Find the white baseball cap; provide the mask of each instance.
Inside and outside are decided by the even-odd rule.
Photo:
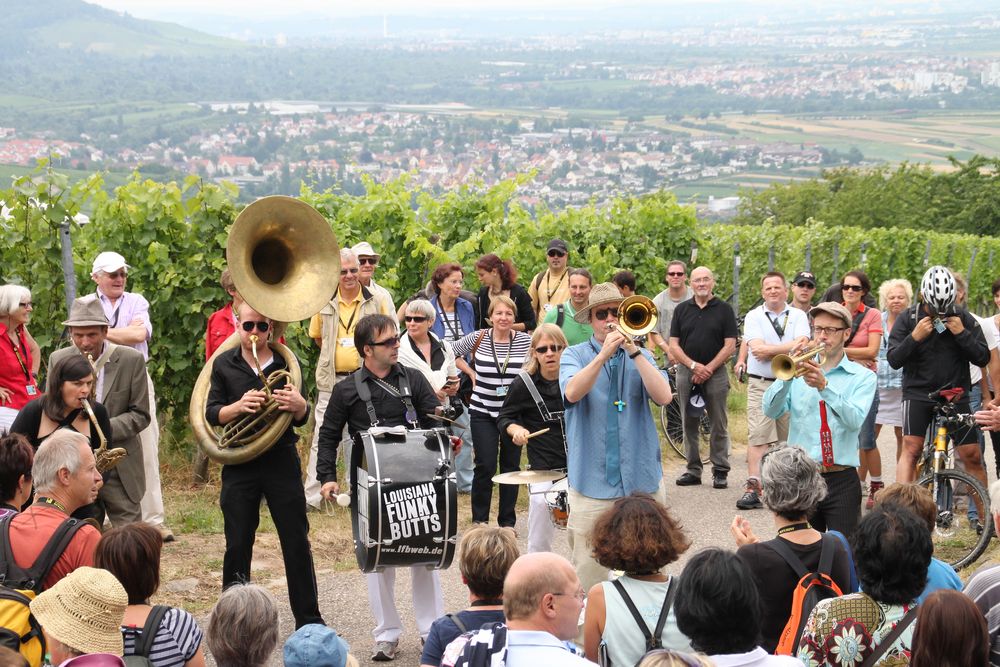
[[[126,262],[124,257],[116,252],[106,251],[100,253],[94,260],[92,268],[92,275],[102,272],[110,273],[122,268],[131,268]]]

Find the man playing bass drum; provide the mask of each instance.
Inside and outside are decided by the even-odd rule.
[[[336,468],[337,451],[345,423],[356,447],[361,447],[360,434],[373,426],[366,403],[358,394],[358,385],[363,383],[370,392],[370,402],[380,427],[430,428],[436,425],[428,415],[433,415],[440,404],[431,386],[421,372],[398,364],[399,338],[395,319],[381,314],[362,316],[354,331],[354,343],[363,363],[356,372],[361,378],[351,377],[335,385],[319,432],[317,476],[322,485],[321,494],[328,501],[340,491]],[[402,626],[394,599],[395,567],[387,567],[383,571],[367,574],[368,597],[377,625],[373,632],[376,644],[372,654],[372,661],[394,660]],[[438,573],[423,566],[412,566],[411,571],[415,618],[420,637],[426,637],[434,620],[443,614],[443,599]]]

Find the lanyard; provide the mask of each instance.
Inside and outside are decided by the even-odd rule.
[[[568,274],[568,270],[565,270],[562,275],[559,279],[554,289],[549,289],[550,276],[550,272],[548,269],[546,272],[546,285],[547,301],[551,300],[553,294],[559,289],[561,284],[563,280]]]
[[[502,368],[500,365],[499,359],[496,353],[495,343],[491,330],[490,335],[491,350],[495,365],[502,379],[506,374],[509,363],[514,340],[514,331],[510,332],[511,339],[508,344],[506,356]]]
[[[17,360],[27,381],[31,384],[33,384],[33,380],[30,371],[21,355],[21,351],[19,348],[24,343],[15,344],[8,335],[3,336],[11,346]],[[27,356],[27,352],[25,349],[25,357]]]
[[[460,339],[459,330],[460,325],[457,304],[457,300],[453,308],[453,314],[454,322],[450,321],[449,320],[445,311],[440,307],[439,302],[435,302],[435,307],[438,313],[440,313],[446,327],[451,334],[451,340],[456,341]]]
[[[58,501],[53,498],[41,496],[37,498],[36,504],[44,504],[53,506],[60,510],[64,513],[69,514],[69,513],[65,506]]]
[[[345,326],[340,314],[341,310],[338,306],[338,313],[337,315],[340,326],[342,326],[347,334],[350,334],[352,330],[352,325],[359,309],[359,304],[355,304],[355,306],[351,316]]]
[[[788,322],[790,311],[786,309],[784,319],[780,327],[777,322],[777,317],[772,319],[771,314],[765,311],[768,319],[779,338],[779,341],[784,335],[786,326]]]
[[[810,528],[810,524],[807,522],[799,522],[801,523],[796,523],[785,526],[779,529],[777,532],[778,536],[797,531],[802,530],[806,530]]]

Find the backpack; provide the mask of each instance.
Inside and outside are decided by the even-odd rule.
[[[797,652],[799,641],[806,622],[813,608],[822,600],[843,596],[842,591],[830,575],[836,546],[837,537],[825,533],[821,539],[821,551],[818,572],[809,572],[787,544],[779,538],[764,543],[780,555],[796,573],[799,578],[794,589],[789,619],[780,635],[775,654],[794,656]]]
[[[157,631],[165,616],[172,607],[161,605],[154,605],[136,639],[134,647],[134,653],[123,657],[126,667],[153,667],[153,663],[149,658]],[[136,633],[136,628],[123,629],[123,634],[127,632]]]
[[[661,639],[664,628],[677,591],[676,579],[672,576],[668,582],[668,586],[657,622],[655,630],[651,633],[645,620],[626,591],[620,580],[616,579],[613,583],[616,590],[626,605],[645,639],[645,649],[643,654],[663,647]],[[598,663],[600,667],[612,667],[612,663],[608,655],[607,643],[602,638],[598,650]]]
[[[463,633],[446,647],[445,656],[442,657],[442,666],[448,664],[457,667],[502,667],[506,664],[507,650],[507,627],[501,622],[486,623],[481,629]],[[460,646],[460,651],[453,662],[445,662],[447,654],[457,652]]]
[[[30,567],[22,568],[15,564],[10,541],[10,524],[15,513],[0,518],[0,645],[21,654],[32,667],[40,666],[46,653],[46,647],[40,624],[30,612],[29,603],[42,591],[44,580],[66,549],[76,533],[86,522],[71,517],[66,519],[58,528]]]

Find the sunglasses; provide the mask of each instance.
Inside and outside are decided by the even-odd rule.
[[[360,265],[364,265],[368,264],[369,265],[376,266],[379,262],[378,258],[370,257],[359,257],[358,261]]]
[[[558,352],[562,350],[565,346],[554,344],[552,345],[540,346],[535,349],[536,353],[542,355],[547,354],[550,350],[553,352]]]
[[[548,251],[547,254],[548,257],[562,257],[566,255],[567,253],[557,250],[553,249]]]
[[[123,270],[120,270],[115,272],[105,274],[110,278],[115,279],[119,277],[123,279],[127,277],[127,272]]]
[[[369,344],[375,346],[383,346],[392,347],[398,345],[400,341],[400,336],[397,335],[382,341],[376,341]]]
[[[404,318],[405,322],[412,322],[421,323],[426,322],[428,318],[425,316],[412,316],[406,315]]]
[[[349,269],[343,269],[339,272],[341,276],[345,276],[349,273],[353,275],[359,273],[359,269],[357,268],[353,268]]]
[[[671,277],[683,277],[686,273],[682,271],[683,272],[668,272],[667,275]]]
[[[268,331],[270,327],[270,323],[263,321],[253,322],[255,321],[246,321],[242,323],[242,329],[247,332],[251,332],[256,328],[259,332],[263,333]]]
[[[800,283],[795,283],[795,286],[805,289],[815,289],[815,285],[811,284],[807,282],[798,282]]]
[[[617,318],[619,315],[619,310],[616,306],[615,308],[599,309],[594,311],[594,315],[597,320],[605,320],[609,316]]]
[[[863,287],[860,285],[851,285],[843,284],[842,289],[846,291],[850,291],[859,292],[863,291]]]

